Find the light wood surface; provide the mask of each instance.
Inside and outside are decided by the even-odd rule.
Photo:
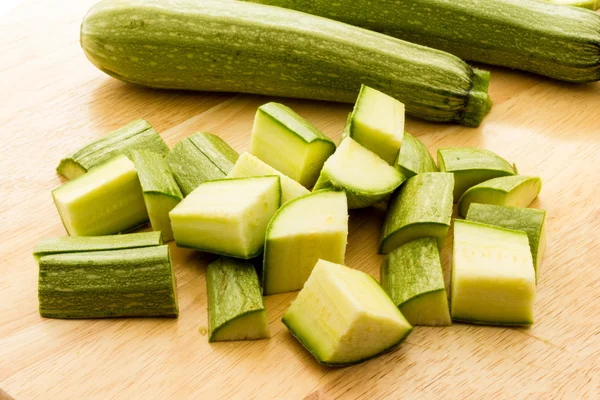
[[[40,238],[65,234],[49,192],[62,183],[53,170],[63,155],[135,118],[147,118],[170,145],[200,129],[219,134],[239,151],[247,150],[255,107],[268,100],[260,97],[156,91],[124,84],[105,76],[88,63],[78,45],[78,24],[92,1],[29,0],[0,20],[0,238],[0,387],[15,399],[68,399],[305,398],[371,398],[600,399],[600,84],[572,86],[517,72],[492,68],[491,96],[496,104],[480,129],[408,120],[407,129],[435,151],[437,147],[470,145],[488,148],[515,162],[523,174],[541,175],[544,185],[541,197],[533,205],[548,210],[548,244],[536,301],[536,324],[528,330],[456,324],[448,328],[417,328],[399,349],[360,365],[341,369],[321,368],[287,331],[279,319],[295,294],[276,295],[265,298],[273,337],[267,341],[208,344],[205,334],[207,322],[205,275],[207,257],[172,245],[181,312],[178,320],[128,319],[70,321],[42,319],[37,310],[37,268],[30,251]],[[372,209],[352,212],[347,264],[378,277],[381,258],[376,252],[382,213]],[[283,100],[337,141],[350,106],[291,100]],[[449,250],[448,245],[443,253],[447,271]]]

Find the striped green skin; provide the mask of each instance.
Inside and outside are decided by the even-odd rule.
[[[488,95],[489,73],[474,69],[452,55],[330,20],[275,7],[267,7],[251,3],[210,0],[174,0],[167,2],[156,0],[104,0],[93,7],[84,19],[81,29],[81,44],[89,60],[105,73],[125,81],[158,88],[252,93],[353,103],[362,83],[389,95],[404,103],[409,114],[432,121],[453,121],[476,127],[491,108],[491,102]]]
[[[171,264],[168,245],[134,249],[49,255],[41,258],[39,264],[39,279],[38,294],[40,315],[44,317],[69,319],[80,318],[133,317],[178,317],[178,309],[175,280]]]
[[[136,233],[119,235],[97,236],[67,236],[47,238],[41,240],[35,247],[33,251],[34,258],[39,261],[42,256],[65,253],[72,253],[96,251],[125,249],[156,246],[163,244],[160,232],[144,232],[142,233]]]
[[[420,140],[406,132],[404,134],[404,139],[396,162],[396,166],[405,176],[410,177],[421,173],[430,172],[437,172],[438,170],[437,166],[427,148]]]
[[[568,7],[531,0],[347,0],[248,0],[258,3],[284,7],[330,18],[379,32],[408,41],[446,51],[463,59],[525,70],[561,80],[582,83],[600,80],[600,16],[588,10]]]
[[[239,154],[222,139],[218,136],[207,132],[199,132],[191,136],[190,135],[190,140],[225,174],[228,174],[231,170],[239,157]]]
[[[149,150],[160,154],[164,156],[168,153],[169,148],[159,135],[146,120],[138,119],[102,138],[89,144],[71,155],[61,160],[57,168],[57,172],[69,180],[74,179],[83,174],[93,167],[101,164],[118,155],[123,154],[129,155],[129,152],[134,149],[140,149]]]

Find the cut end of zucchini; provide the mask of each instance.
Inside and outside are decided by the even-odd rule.
[[[78,163],[71,158],[65,158],[60,161],[58,166],[56,169],[57,173],[58,173],[67,179],[70,180],[76,179],[88,171]]]
[[[454,242],[451,299],[451,314],[453,320],[492,325],[530,325],[534,322],[535,276],[528,238],[525,232],[506,229],[470,221],[454,220]]]
[[[313,355],[320,363],[332,366],[339,366],[355,364],[376,356],[399,345],[412,332],[412,327],[379,285],[372,277],[360,271],[321,260],[316,264],[310,277],[304,287],[283,317],[283,321],[293,334]]]
[[[452,324],[449,308],[446,290],[442,289],[431,292],[425,293],[402,304],[399,308],[404,317],[414,326],[448,326]]]
[[[488,114],[492,107],[492,101],[488,93],[490,74],[489,72],[476,69],[473,69],[472,82],[472,87],[469,93],[464,111],[459,120],[461,124],[473,127],[478,127],[481,123],[484,117]]]
[[[257,340],[270,338],[270,332],[268,326],[268,322],[267,315],[265,310],[257,310],[238,317],[224,326],[215,331],[210,335],[209,342],[230,341]]]

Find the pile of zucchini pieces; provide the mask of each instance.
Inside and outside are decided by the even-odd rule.
[[[519,175],[515,166],[489,150],[463,147],[438,149],[436,164],[423,142],[404,131],[404,104],[382,93],[363,85],[339,146],[285,105],[269,103],[259,107],[254,121],[249,152],[239,154],[219,137],[209,133],[196,133],[169,149],[158,134],[147,122],[139,119],[61,160],[57,171],[70,181],[51,192],[68,236],[42,240],[33,252],[39,264],[39,314],[52,318],[143,317],[178,317],[176,283],[166,242],[174,239],[176,245],[220,255],[207,269],[209,341],[262,339],[270,336],[263,295],[301,291],[283,316],[283,323],[322,365],[346,365],[364,361],[400,344],[416,325],[443,326],[455,321],[496,325],[532,325],[536,283],[545,246],[545,211],[527,208],[540,193],[541,179]],[[384,254],[379,283],[364,272],[344,266],[348,232],[348,210],[381,205],[388,208],[381,232],[380,253]],[[447,241],[455,202],[459,217],[454,220],[450,307],[439,252]],[[145,225],[149,220],[154,232],[121,234]]]

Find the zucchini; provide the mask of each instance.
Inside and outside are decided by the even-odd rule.
[[[393,98],[376,90],[363,85],[360,91],[353,111],[350,117],[348,131],[350,137],[369,150],[376,154],[389,164],[393,165],[398,156],[404,136],[405,110],[404,104]]]
[[[123,127],[112,132],[108,135],[91,143],[69,156],[62,159],[57,168],[57,172],[66,178],[70,180],[74,179],[82,175],[92,168],[103,163],[116,156],[122,154],[129,155],[130,151],[134,149],[146,149],[160,154],[164,156],[168,153],[169,148],[160,136],[147,121],[140,119],[134,121]]]
[[[521,207],[528,207],[537,197],[541,190],[542,183],[540,177],[532,177],[517,175],[512,175],[493,179],[483,182],[468,189],[461,197],[458,203],[459,216],[465,217],[472,203],[479,203]]]
[[[369,207],[385,199],[407,179],[401,173],[376,155],[359,144],[350,137],[345,137],[335,152],[325,163],[318,180],[313,189],[315,191],[330,188],[346,191],[349,209]]]
[[[275,175],[279,176],[280,178],[282,194],[281,203],[284,204],[296,198],[309,194],[311,192],[300,184],[277,170],[250,153],[244,152],[239,157],[233,168],[227,176],[229,178],[240,178]]]
[[[320,259],[336,263],[343,264],[345,255],[348,233],[348,212],[346,196],[344,192],[324,190],[312,193],[289,202],[280,208],[271,220],[266,232],[263,269],[263,282],[265,295],[294,291],[299,290],[303,287],[316,262]]]
[[[284,315],[282,321],[307,350],[321,363],[330,366],[341,366],[359,363],[392,349],[399,345],[412,331],[412,327],[402,315],[396,306],[372,277],[366,273],[337,264],[319,260],[305,285]]]
[[[174,0],[167,2],[159,0],[104,0],[92,7],[83,21],[81,29],[81,44],[88,59],[102,71],[120,80],[157,88],[250,93],[354,103],[362,83],[404,102],[408,114],[434,121],[453,121],[476,127],[491,108],[491,102],[488,93],[489,73],[471,67],[455,56],[334,21],[280,8],[241,2],[233,3],[216,0]]]
[[[451,288],[451,314],[453,320],[482,324],[501,325],[530,325],[534,322],[535,274],[527,234],[521,231],[511,230],[471,221],[454,220],[454,243]]]
[[[408,177],[427,172],[438,172],[438,168],[427,148],[420,140],[407,132],[404,132],[404,137],[398,157],[395,164],[396,168],[400,170],[402,174]]]
[[[168,214],[183,198],[183,196],[175,180],[165,159],[160,155],[153,152],[142,150],[135,150],[130,154],[137,170],[143,192],[144,199],[150,222],[153,230],[162,232],[163,241],[167,242],[173,239],[173,235]]]
[[[381,284],[392,300],[399,308],[404,317],[413,325],[419,325],[440,326],[451,325],[451,321],[441,261],[436,239],[432,237],[426,237],[406,243],[388,254],[381,266],[380,274]]]
[[[95,318],[118,317],[178,317],[178,310],[175,277],[172,269],[168,245],[131,249],[91,252],[81,252],[47,255],[40,258],[39,265],[39,284],[38,288],[39,310],[41,316],[51,318]]]
[[[47,238],[41,240],[35,247],[33,251],[34,258],[38,261],[43,256],[54,254],[112,250],[126,249],[156,246],[163,244],[162,238],[160,232],[145,232],[120,235],[98,236],[87,237],[81,236],[67,236]]]
[[[596,0],[541,0],[551,3],[559,5],[568,6],[572,6],[586,8],[592,10],[597,10],[600,6],[600,1]]]
[[[249,178],[217,180],[203,183],[169,213],[175,241],[179,247],[186,247],[222,255],[245,259],[249,259],[259,256],[263,251],[266,229],[270,220],[280,206],[281,193],[279,175]]]
[[[142,225],[148,221],[148,216],[138,175],[134,165],[125,155],[120,155],[52,191],[52,195],[63,224],[69,235],[74,236],[88,236],[109,235],[129,231]]]
[[[313,187],[318,177],[324,163],[334,152],[336,148],[335,143],[303,118],[287,107],[278,103],[268,103],[258,108],[254,122],[251,138],[251,153],[266,163],[308,188]]]
[[[230,172],[238,158],[239,154],[222,139],[218,136],[207,132],[199,132],[189,137],[191,142],[226,175]]]
[[[450,226],[452,213],[452,194],[454,182],[453,175],[449,173],[434,172],[419,174],[408,179],[406,183],[392,198],[383,224],[380,248],[380,253],[387,254],[407,242],[424,237],[433,237],[437,239],[439,248],[443,247]]]
[[[546,246],[546,238],[545,227],[546,211],[529,208],[523,208],[474,203],[470,205],[466,219],[514,230],[524,231],[528,236],[531,251],[536,275],[536,281],[538,281],[541,273],[541,265]]]
[[[463,59],[524,70],[561,80],[581,83],[600,80],[600,16],[585,9],[572,8],[531,0],[462,0],[458,1],[440,0],[340,0],[336,1],[318,0],[248,0],[258,3],[279,6],[318,15],[376,31],[411,42],[446,51]],[[553,0],[563,3],[567,0]]]
[[[257,274],[253,264],[249,261],[221,257],[207,266],[206,274],[208,301],[208,332],[209,342],[243,340],[252,340],[269,338],[270,334],[267,316]]]

